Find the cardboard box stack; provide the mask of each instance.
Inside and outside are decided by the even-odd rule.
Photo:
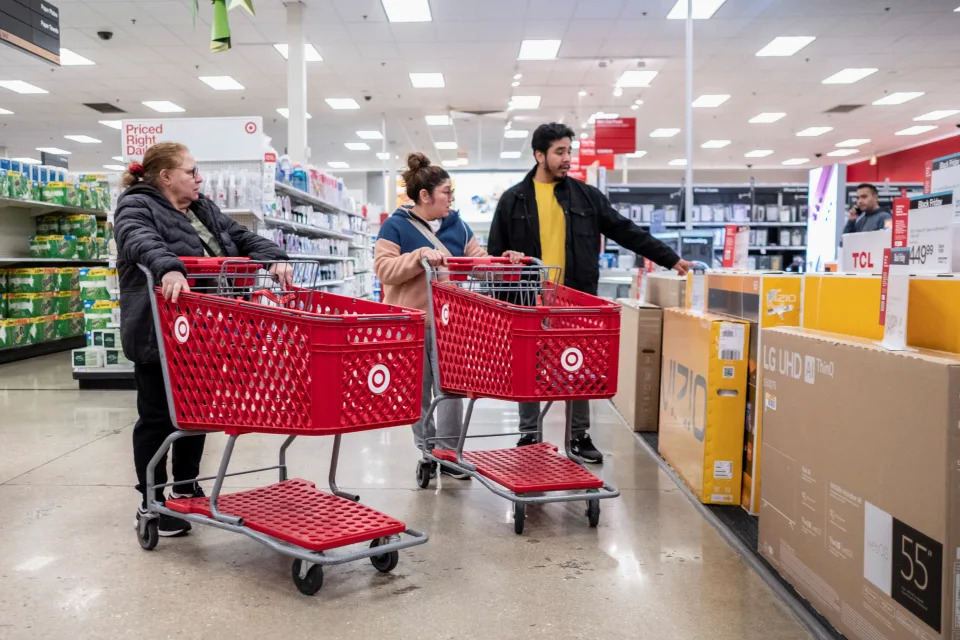
[[[635,300],[621,299],[620,347],[618,381],[618,390],[613,399],[614,404],[634,431],[656,431],[658,426],[663,310],[658,307]]]

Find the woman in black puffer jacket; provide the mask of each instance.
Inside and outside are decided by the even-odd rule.
[[[195,160],[183,144],[166,142],[154,145],[144,154],[143,164],[131,164],[123,179],[124,193],[120,196],[115,216],[115,229],[121,297],[121,336],[124,353],[134,363],[139,418],[133,430],[134,461],[138,480],[137,488],[143,496],[137,519],[146,511],[146,469],[150,460],[173,429],[167,402],[146,277],[137,264],[143,264],[152,272],[155,282],[160,283],[166,299],[176,302],[181,292],[189,292],[185,267],[177,256],[197,256],[248,257],[264,261],[287,260],[289,256],[274,243],[248,230],[223,214],[213,202],[199,194],[200,178]],[[177,440],[172,449],[173,482],[193,481],[198,477],[205,436],[194,436]],[[159,519],[159,535],[164,536],[180,535],[191,529],[188,521],[164,515]],[[175,486],[171,495],[177,497],[196,497],[204,495],[197,483]],[[271,272],[286,284],[293,284],[291,265],[282,263],[271,266]],[[155,483],[161,485],[167,482],[166,463],[164,459],[156,468]],[[164,489],[157,489],[156,500],[164,502]]]

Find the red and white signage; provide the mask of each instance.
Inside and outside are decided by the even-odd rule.
[[[574,153],[571,158],[570,168],[567,175],[582,182],[586,182],[586,171],[581,168],[581,159],[579,153]]]
[[[902,248],[908,246],[909,238],[909,231],[908,216],[910,208],[910,197],[896,198],[893,203],[892,222],[892,244],[888,245],[894,248]]]
[[[846,273],[880,273],[882,268],[884,251],[891,247],[891,229],[883,229],[879,231],[844,234],[841,261],[841,270]]]
[[[159,142],[178,142],[187,146],[196,160],[202,162],[229,161],[262,161],[266,147],[261,116],[244,117],[147,119],[143,120],[123,120],[121,129],[122,155],[125,163],[142,160],[144,154],[149,147]]]
[[[614,169],[615,156],[611,154],[598,154],[595,139],[582,139],[580,146],[580,162],[581,166],[584,170],[592,165],[596,162],[602,167],[612,170]]]
[[[723,253],[722,260],[722,266],[725,268],[746,269],[748,264],[749,240],[749,227],[743,227],[735,225],[727,225],[725,228]]]
[[[636,151],[636,118],[613,118],[609,119],[595,119],[595,135],[597,155],[608,155],[632,153]]]

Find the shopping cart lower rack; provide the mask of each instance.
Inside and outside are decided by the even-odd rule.
[[[181,294],[177,303],[166,301],[145,267],[172,420],[178,430],[169,436],[151,460],[146,475],[147,514],[138,521],[138,538],[143,549],[152,550],[158,543],[158,517],[163,514],[243,534],[293,558],[292,577],[300,592],[313,596],[323,584],[323,567],[369,557],[376,570],[389,573],[397,566],[399,550],[427,542],[427,535],[358,502],[359,497],[340,490],[335,481],[343,433],[410,424],[419,417],[422,376],[424,323],[423,312],[314,291],[318,262],[293,261],[296,289],[280,291],[266,272],[271,264],[246,260],[184,258],[192,293]],[[215,480],[211,496],[157,502],[154,490],[183,483],[155,484],[155,469],[176,440],[219,430],[229,435],[217,475],[197,480]],[[311,481],[287,478],[286,451],[297,436],[334,436],[328,493],[318,490]],[[276,466],[232,473],[227,471],[237,437],[248,433],[285,434]],[[277,470],[280,482],[266,487],[225,495],[221,491],[225,477]],[[366,543],[370,546],[334,555],[330,550]]]
[[[514,502],[514,532],[523,533],[527,504],[554,502],[587,501],[587,518],[591,528],[599,525],[600,499],[617,497],[620,491],[584,469],[583,460],[571,453],[572,419],[570,400],[611,398],[616,392],[619,344],[619,305],[556,284],[560,270],[528,258],[518,265],[502,258],[449,258],[445,269],[437,270],[424,263],[429,289],[429,312],[434,328],[434,348],[429,366],[434,367],[434,399],[427,414],[431,416],[440,402],[469,399],[457,448],[427,452],[417,468],[418,486],[429,487],[433,462],[469,475],[498,495]],[[537,444],[501,450],[463,451],[466,438],[497,437],[510,434],[467,435],[474,405],[479,398],[493,398],[523,402],[548,401],[538,418]],[[566,400],[565,456],[554,445],[542,442],[543,420],[555,400]]]

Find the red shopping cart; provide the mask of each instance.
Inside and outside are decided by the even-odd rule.
[[[490,490],[514,503],[515,533],[523,532],[527,504],[586,501],[588,521],[593,528],[599,523],[600,499],[619,496],[619,491],[585,469],[582,460],[571,453],[572,417],[569,400],[611,398],[616,392],[619,344],[619,305],[557,284],[559,269],[528,258],[518,266],[503,258],[449,258],[445,269],[433,269],[425,262],[429,291],[429,311],[434,327],[434,347],[429,366],[434,367],[434,399],[427,414],[431,416],[440,402],[469,398],[457,449],[434,449],[417,465],[417,483],[422,489],[429,486],[433,462],[474,477]],[[517,401],[549,401],[538,417],[537,444],[501,450],[463,451],[465,439],[509,435],[496,434],[467,435],[474,405],[480,397]],[[561,455],[556,446],[542,441],[543,419],[555,400],[566,401],[565,455]]]
[[[314,261],[293,261],[295,287],[284,292],[267,272],[270,264],[242,259],[183,259],[194,287],[175,303],[165,300],[148,269],[141,267],[147,276],[171,417],[176,428],[150,461],[147,471],[147,515],[139,520],[138,535],[141,546],[149,551],[158,544],[158,515],[164,514],[246,535],[294,559],[292,577],[300,592],[311,596],[323,586],[323,567],[369,557],[376,569],[386,574],[396,567],[401,549],[427,542],[427,535],[359,503],[359,497],[338,489],[336,476],[342,433],[410,424],[419,418],[423,359],[424,319],[423,312],[313,290],[320,265]],[[179,484],[155,485],[155,467],[176,440],[213,431],[229,435],[217,475],[197,480],[215,482],[210,498],[169,499],[163,504],[155,500],[155,489]],[[330,493],[319,491],[312,482],[287,477],[286,451],[297,436],[334,436],[329,478]],[[237,437],[250,433],[287,435],[279,450],[279,464],[270,467],[227,473]],[[222,496],[221,491],[225,477],[279,470],[278,484]],[[369,542],[369,547],[331,555],[330,550]]]

